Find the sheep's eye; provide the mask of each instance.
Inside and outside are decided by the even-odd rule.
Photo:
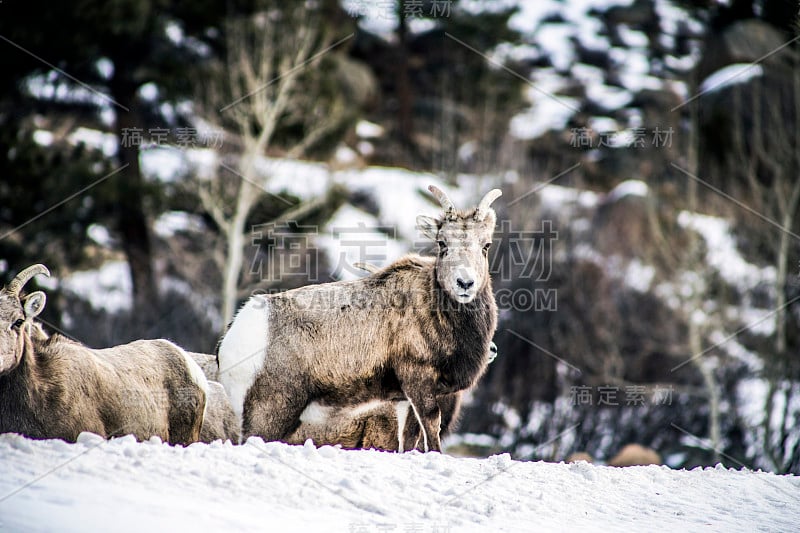
[[[483,247],[483,253],[486,254],[487,254],[490,248],[492,243],[486,243]]]
[[[440,239],[437,243],[439,247],[442,251],[447,249],[447,244],[445,241],[441,240]]]
[[[19,329],[24,323],[24,320],[22,319],[18,319],[10,326],[15,329]]]

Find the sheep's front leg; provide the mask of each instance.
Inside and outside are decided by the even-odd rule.
[[[435,395],[436,381],[434,373],[413,372],[411,376],[403,380],[402,385],[403,391],[410,403],[414,414],[420,425],[422,444],[424,451],[441,451],[440,435],[441,427],[441,412]]]

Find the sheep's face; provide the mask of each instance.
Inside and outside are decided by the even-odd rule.
[[[26,339],[29,339],[27,332],[33,323],[33,319],[44,309],[46,298],[44,293],[40,291],[34,292],[21,300],[19,294],[22,287],[32,276],[39,274],[50,275],[44,265],[33,265],[16,276],[7,287],[0,290],[0,375],[9,372],[18,366],[23,356]]]
[[[496,222],[496,215],[488,205],[495,198],[501,194],[499,190],[492,191],[486,195],[479,206],[471,211],[463,212],[456,211],[441,191],[432,186],[431,191],[437,195],[445,208],[445,214],[441,219],[419,216],[417,220],[419,228],[437,244],[437,253],[436,277],[439,284],[454,301],[463,304],[471,302],[490,281],[488,255]]]
[[[0,293],[0,375],[10,371],[18,366],[22,358],[27,333],[35,317],[43,310],[45,303],[45,295],[41,291],[32,293],[21,302],[16,295],[8,294],[5,290]]]
[[[25,318],[22,305],[16,296],[7,294],[3,290],[0,294],[0,374],[10,371],[18,365],[22,354],[24,326]]]

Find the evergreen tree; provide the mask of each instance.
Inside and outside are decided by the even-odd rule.
[[[213,27],[225,9],[214,2],[178,2],[127,0],[100,2],[89,0],[65,4],[55,4],[38,1],[4,4],[0,28],[4,76],[0,86],[0,124],[4,133],[0,139],[0,164],[6,185],[0,189],[3,205],[14,205],[0,213],[2,227],[15,228],[76,192],[83,192],[0,241],[4,256],[15,262],[25,256],[37,260],[76,262],[88,225],[95,222],[108,224],[119,239],[130,266],[136,307],[152,308],[158,301],[147,212],[155,189],[143,179],[139,157],[140,146],[125,137],[135,131],[146,132],[152,128],[174,127],[177,121],[163,113],[162,101],[187,94],[191,88],[191,67],[202,60],[213,43]],[[56,150],[32,143],[32,135],[42,117],[50,128],[72,130],[82,125],[111,133],[117,137],[117,154],[111,159],[99,152],[87,149],[75,149],[61,139]],[[145,100],[139,90],[145,83],[154,83],[159,90],[158,100]],[[52,243],[61,243],[62,252],[56,252]],[[31,241],[51,243],[34,246]]]

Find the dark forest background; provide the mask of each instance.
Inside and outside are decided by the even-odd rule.
[[[610,45],[590,48],[576,37],[566,67],[543,42],[547,30],[574,25],[566,0],[529,30],[513,22],[520,9],[516,2],[393,2],[384,32],[365,23],[365,3],[322,0],[313,2],[112,0],[57,3],[34,1],[0,3],[0,276],[6,281],[27,264],[44,262],[59,279],[121,260],[129,266],[132,307],[110,311],[55,282],[47,285],[46,325],[98,348],[142,337],[170,337],[190,350],[211,352],[232,309],[256,289],[280,289],[299,284],[294,278],[265,284],[249,275],[249,228],[279,219],[297,222],[296,231],[322,224],[345,203],[376,211],[375,200],[334,182],[323,183],[314,199],[253,186],[260,157],[312,160],[331,168],[388,166],[433,173],[456,188],[461,174],[485,176],[504,187],[497,214],[519,231],[537,232],[548,219],[559,234],[556,241],[530,240],[534,257],[551,265],[548,276],[527,276],[510,238],[498,239],[494,259],[506,265],[494,281],[497,291],[556,291],[557,308],[539,310],[512,304],[503,309],[496,339],[500,355],[474,392],[462,418],[458,443],[475,453],[512,452],[515,456],[560,460],[579,449],[605,460],[627,442],[653,447],[674,468],[718,463],[800,474],[800,68],[798,2],[771,0],[726,2],[645,0],[589,9],[585,16]],[[217,157],[202,180],[192,168],[176,168],[171,179],[156,179],[142,168],[142,153],[154,147],[153,129],[165,129],[175,150],[214,147]],[[527,137],[513,134],[512,122],[550,97],[536,93],[545,73],[562,81],[551,92],[573,109],[561,125]],[[712,259],[719,243],[702,232],[703,215],[721,221],[746,267],[734,281]],[[558,185],[592,194],[596,202],[549,203],[536,193],[513,205],[510,201],[556,178]],[[154,221],[174,211],[191,214],[197,225],[167,234],[154,231]],[[646,84],[632,84],[626,77],[625,50],[632,48],[646,59]],[[609,144],[599,124],[612,124],[645,143]],[[382,129],[364,149],[356,128],[366,120]],[[615,106],[596,94],[598,84],[630,95]],[[709,86],[709,77],[727,66],[752,64],[751,72],[724,75]],[[647,184],[647,194],[615,194],[631,178]],[[325,261],[311,266],[320,282],[336,278]],[[224,144],[195,137],[201,131],[224,132]],[[257,95],[226,111],[225,105],[250,92]],[[639,268],[647,280],[643,287],[630,282]],[[130,137],[138,129],[146,136],[140,143]],[[597,76],[579,76],[575,64]],[[671,134],[656,143],[655,130]],[[342,146],[354,157],[342,163]]]

